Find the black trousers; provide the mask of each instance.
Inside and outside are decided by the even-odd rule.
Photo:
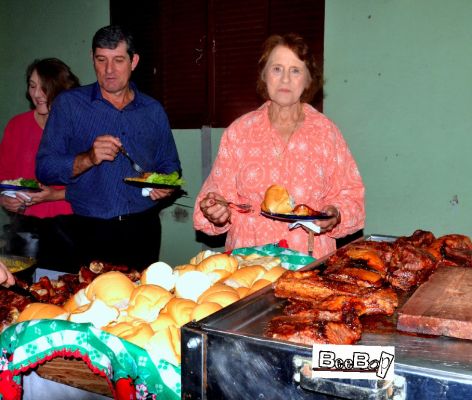
[[[161,241],[161,227],[158,208],[154,207],[141,213],[131,214],[110,219],[93,218],[76,215],[64,216],[55,220],[53,233],[48,239],[51,244],[55,242],[67,249],[68,253],[63,263],[64,267],[59,269],[75,272],[82,266],[87,266],[93,261],[99,261],[111,263],[115,265],[124,265],[141,271],[154,262],[158,261]]]

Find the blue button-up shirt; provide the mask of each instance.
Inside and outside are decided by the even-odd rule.
[[[102,218],[111,218],[120,215],[144,211],[156,204],[148,197],[143,197],[140,189],[124,183],[123,178],[139,175],[131,168],[131,162],[120,153],[113,161],[104,161],[99,165],[93,167],[76,177],[72,177],[74,159],[78,154],[89,150],[97,136],[108,134],[119,137],[124,147],[135,161],[148,172],[170,173],[181,169],[176,147],[165,111],[158,101],[140,92],[132,85],[134,100],[121,110],[116,108],[102,96],[98,83],[62,92],[54,101],[42,138],[36,161],[36,174],[39,180],[46,184],[66,184],[66,199],[71,203],[74,213],[81,215]]]

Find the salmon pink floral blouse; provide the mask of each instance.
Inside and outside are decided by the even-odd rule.
[[[217,157],[213,165],[211,173],[204,183],[195,203],[194,220],[194,228],[210,235],[216,235],[227,232],[226,250],[255,246],[278,242],[284,239],[288,242],[289,248],[308,253],[308,233],[300,227],[289,231],[288,223],[270,219],[260,215],[260,208],[266,189],[273,184],[283,185],[294,199],[295,204],[306,204],[317,211],[328,205],[334,205],[341,213],[341,222],[333,230],[324,234],[315,235],[313,255],[318,258],[336,250],[335,238],[339,238],[355,232],[363,228],[365,219],[364,198],[364,186],[356,164],[342,135],[332,121],[308,104],[303,105],[305,118],[303,122],[292,135],[288,143],[284,142],[271,126],[268,113],[270,100],[258,109],[239,118],[226,129],[222,137]],[[229,201],[252,204],[254,212],[249,214],[232,211],[231,222],[218,228],[206,219],[200,209],[199,203],[208,192],[216,192]]]

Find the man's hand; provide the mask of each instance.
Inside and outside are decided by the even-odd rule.
[[[120,139],[111,135],[103,135],[96,138],[91,148],[86,153],[81,153],[75,158],[73,168],[73,176],[76,176],[95,166],[99,165],[104,161],[113,161],[116,157],[122,145]]]
[[[174,192],[174,189],[153,189],[150,193],[149,195],[151,199],[155,201],[163,198],[168,197]]]

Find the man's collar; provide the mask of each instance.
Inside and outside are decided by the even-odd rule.
[[[101,92],[100,88],[98,81],[94,83],[91,95],[91,99],[92,101],[99,100],[105,100]],[[134,99],[127,105],[136,105],[140,103],[142,99],[141,98],[139,91],[137,89],[136,85],[132,82],[130,80],[129,84],[130,88],[134,93]]]

